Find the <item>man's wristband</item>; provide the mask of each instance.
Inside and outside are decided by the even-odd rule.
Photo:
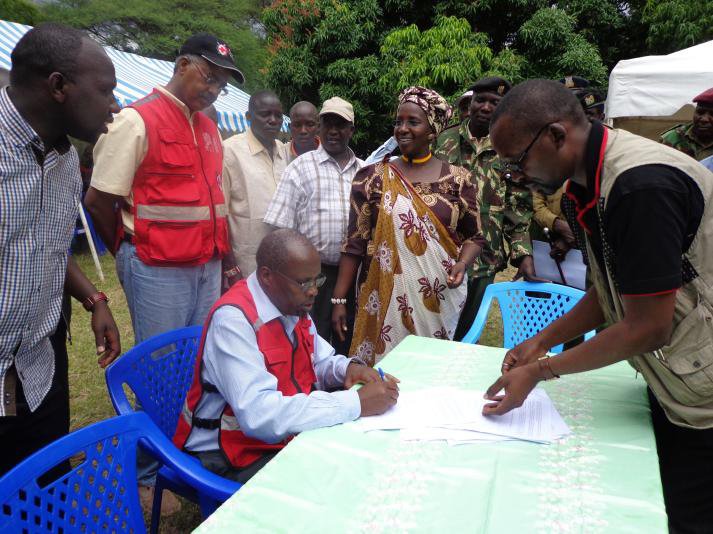
[[[242,274],[241,273],[240,269],[236,266],[233,267],[223,272],[223,275],[227,278],[231,278],[240,274]]]
[[[92,311],[97,302],[102,301],[109,303],[108,297],[102,292],[98,292],[91,295],[85,299],[82,303],[83,307],[88,311]]]
[[[545,381],[549,380],[558,379],[561,377],[555,374],[551,368],[550,360],[550,356],[546,355],[538,359],[538,368],[541,376]]]

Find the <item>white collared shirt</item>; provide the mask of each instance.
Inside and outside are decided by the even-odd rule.
[[[352,182],[356,174],[363,165],[363,161],[355,157],[353,153],[343,169],[321,145],[316,150],[308,152],[300,156],[287,166],[272,200],[264,216],[265,223],[281,228],[290,228],[298,231],[307,237],[317,249],[323,263],[334,265],[339,263],[342,244],[346,236],[349,214],[349,205]]]
[[[318,335],[313,323],[310,328],[315,340],[313,364],[317,380],[315,392],[285,396],[277,388],[277,378],[267,370],[263,355],[258,349],[255,331],[241,310],[232,306],[223,306],[214,313],[208,330],[203,355],[202,380],[216,386],[218,393],[205,392],[193,415],[205,419],[219,419],[227,401],[232,408],[242,431],[249,436],[272,444],[303,431],[337,424],[356,419],[362,413],[357,390],[336,391],[329,393],[320,390],[337,388],[343,386],[349,359],[341,355],[336,355],[334,349]],[[247,284],[255,303],[259,319],[265,324],[277,317],[281,322],[291,339],[299,317],[282,315],[262,289],[254,273],[248,277]],[[193,451],[218,450],[219,430],[194,428],[186,443],[186,449]]]

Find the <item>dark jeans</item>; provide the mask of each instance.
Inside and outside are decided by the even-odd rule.
[[[461,341],[470,329],[478,312],[486,289],[494,280],[494,276],[490,276],[477,278],[470,278],[468,281],[466,300],[462,311],[459,320],[454,336],[454,341]]]
[[[56,332],[50,338],[55,354],[55,372],[50,390],[37,409],[32,413],[27,403],[21,383],[18,378],[15,392],[16,402],[16,416],[0,417],[0,475],[5,473],[38,450],[69,433],[69,405],[68,360],[66,345],[66,325],[61,317]],[[53,480],[68,470],[70,464],[64,461],[43,477],[46,481]],[[7,372],[17,374],[14,364]]]
[[[355,297],[353,287],[347,296],[347,320],[348,330],[345,334],[345,341],[341,342],[333,332],[331,320],[333,306],[331,302],[338,275],[338,266],[322,264],[321,269],[322,273],[326,276],[326,280],[324,284],[320,289],[315,301],[311,316],[319,335],[331,344],[338,354],[348,355],[352,337],[355,314]]]
[[[669,524],[669,531],[673,534],[710,534],[713,530],[713,429],[699,430],[677,426],[670,422],[652,392],[648,390],[653,426],[656,440],[664,498]]]
[[[207,451],[190,453],[199,459],[204,468],[225,478],[244,484],[272,459],[276,456],[277,452],[266,454],[245,468],[236,468],[231,465],[221,450],[214,450],[212,451]]]

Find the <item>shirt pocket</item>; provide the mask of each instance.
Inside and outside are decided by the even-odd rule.
[[[268,371],[279,378],[282,377],[289,367],[289,363],[291,356],[283,349],[276,347],[272,348],[265,348],[261,350],[263,354]]]
[[[700,401],[700,397],[709,398],[713,396],[713,315],[705,304],[699,303],[678,325],[673,334],[670,344],[662,347],[661,351],[666,359],[670,368],[681,380],[689,390],[695,394],[694,399],[689,399],[690,395],[680,399],[684,403],[690,403]]]
[[[192,139],[180,134],[173,129],[163,128],[159,128],[158,134],[160,145],[160,156],[162,163],[170,167],[192,167],[196,152]]]

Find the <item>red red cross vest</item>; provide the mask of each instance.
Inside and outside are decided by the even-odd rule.
[[[205,263],[215,256],[222,257],[229,249],[227,221],[227,209],[222,191],[222,164],[223,156],[221,139],[214,123],[202,113],[194,113],[193,118],[194,139],[189,122],[181,109],[166,96],[155,89],[151,94],[131,105],[139,114],[144,122],[148,143],[148,150],[135,175],[132,188],[135,232],[134,239],[138,256],[145,264],[157,266],[193,266]]]
[[[258,349],[263,355],[267,370],[277,378],[277,388],[285,397],[300,393],[309,394],[316,380],[312,359],[314,348],[314,336],[309,332],[311,321],[308,317],[301,318],[295,328],[296,345],[288,337],[278,317],[264,325],[259,319],[253,298],[249,290],[246,280],[241,280],[217,301],[209,313],[205,324],[195,367],[192,385],[187,395],[173,440],[176,446],[182,450],[193,428],[219,429],[219,446],[234,467],[239,468],[246,467],[268,452],[274,452],[284,447],[291,437],[273,445],[247,436],[241,430],[231,407],[226,402],[220,420],[194,418],[194,411],[205,391],[218,392],[214,385],[202,381],[202,360],[206,334],[213,315],[218,308],[228,305],[236,307],[242,311],[254,329]]]

